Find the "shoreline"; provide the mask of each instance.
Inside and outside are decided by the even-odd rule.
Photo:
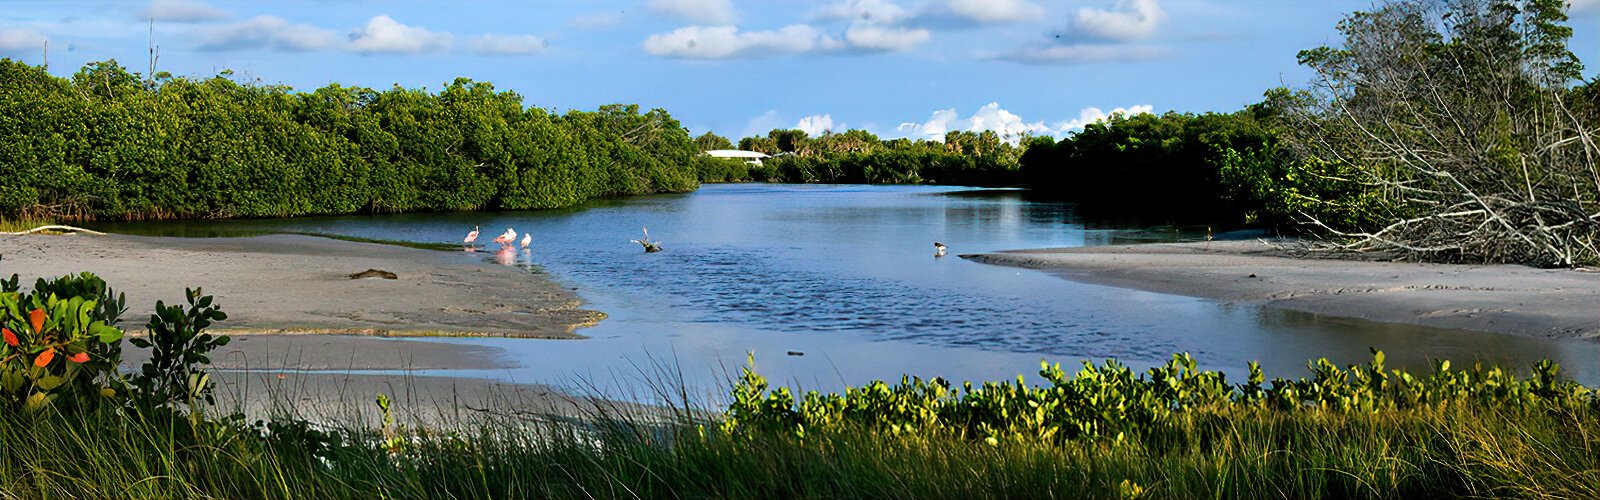
[[[230,316],[212,330],[224,334],[336,334],[386,336],[489,336],[553,339],[579,339],[576,329],[593,325],[605,317],[604,313],[583,309],[576,293],[547,278],[525,272],[508,272],[489,262],[455,253],[301,235],[278,234],[237,238],[181,238],[116,235],[35,235],[0,237],[0,274],[22,274],[24,281],[87,271],[102,277],[113,290],[128,295],[123,327],[134,327],[150,315],[157,300],[182,304],[185,287],[201,287]],[[375,268],[396,273],[398,279],[350,279],[351,274]]]
[[[1532,337],[1600,340],[1600,274],[1568,269],[1539,269],[1516,265],[1471,265],[1319,259],[1288,256],[1281,246],[1286,243],[1256,240],[1145,244],[1035,249],[960,255],[964,259],[987,264],[1035,269],[1066,279],[1093,284],[1209,299],[1227,303],[1255,304],[1320,315]]]

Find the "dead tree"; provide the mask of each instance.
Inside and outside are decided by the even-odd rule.
[[[1570,34],[1562,0],[1403,0],[1382,2],[1374,11],[1353,14],[1338,25],[1345,38],[1343,48],[1322,48],[1301,52],[1300,61],[1317,72],[1307,89],[1278,95],[1274,100],[1285,121],[1285,142],[1297,156],[1346,164],[1355,175],[1337,181],[1358,183],[1380,194],[1390,220],[1373,228],[1335,228],[1306,214],[1308,221],[1341,238],[1335,249],[1430,261],[1570,266],[1600,262],[1600,174],[1594,106],[1574,106],[1571,102],[1581,66],[1565,45]]]

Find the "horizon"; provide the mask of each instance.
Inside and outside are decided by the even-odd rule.
[[[461,76],[520,94],[525,106],[568,111],[618,103],[665,109],[695,136],[708,131],[734,140],[776,129],[799,129],[811,134],[861,128],[884,138],[941,139],[947,129],[1061,137],[1113,112],[1233,112],[1260,100],[1266,89],[1303,84],[1309,73],[1294,62],[1297,51],[1338,42],[1335,24],[1350,12],[1370,7],[1368,2],[1223,2],[1219,0],[1087,0],[1079,1],[861,0],[757,3],[725,0],[655,0],[503,6],[471,1],[445,7],[408,2],[255,3],[160,0],[148,2],[13,3],[0,17],[0,55],[38,66],[48,43],[51,75],[69,76],[87,63],[114,59],[131,71],[145,73],[147,35],[161,51],[156,70],[200,79],[231,70],[235,79],[309,90],[334,83],[380,89],[396,86],[436,90]],[[1600,0],[1578,0],[1571,9],[1572,47],[1600,47]],[[1598,68],[1592,63],[1583,73],[1592,80]],[[1591,64],[1593,53],[1576,54]]]

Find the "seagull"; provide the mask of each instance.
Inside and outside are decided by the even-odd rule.
[[[494,239],[493,241],[503,246],[509,246],[515,242],[517,234],[514,229],[508,228],[506,232]]]
[[[523,237],[520,242],[520,247],[523,249],[528,249],[530,246],[532,240],[531,233],[526,233]]]
[[[466,235],[463,241],[465,245],[470,246],[473,244],[479,235],[479,227],[475,226],[473,230]]]
[[[944,257],[947,253],[947,246],[942,243],[938,242],[934,242],[933,245],[936,250],[935,257]]]

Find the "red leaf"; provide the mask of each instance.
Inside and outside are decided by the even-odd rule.
[[[90,360],[89,355],[85,352],[78,352],[80,353],[73,354],[67,357],[68,361],[75,363],[84,363]]]
[[[49,348],[42,352],[34,361],[35,367],[45,367],[52,361],[55,355],[55,348]]]
[[[46,312],[42,309],[36,309],[30,312],[30,319],[31,325],[35,333],[42,333],[46,317]]]
[[[10,329],[0,328],[0,334],[3,334],[4,342],[13,347],[19,347],[19,339]]]

